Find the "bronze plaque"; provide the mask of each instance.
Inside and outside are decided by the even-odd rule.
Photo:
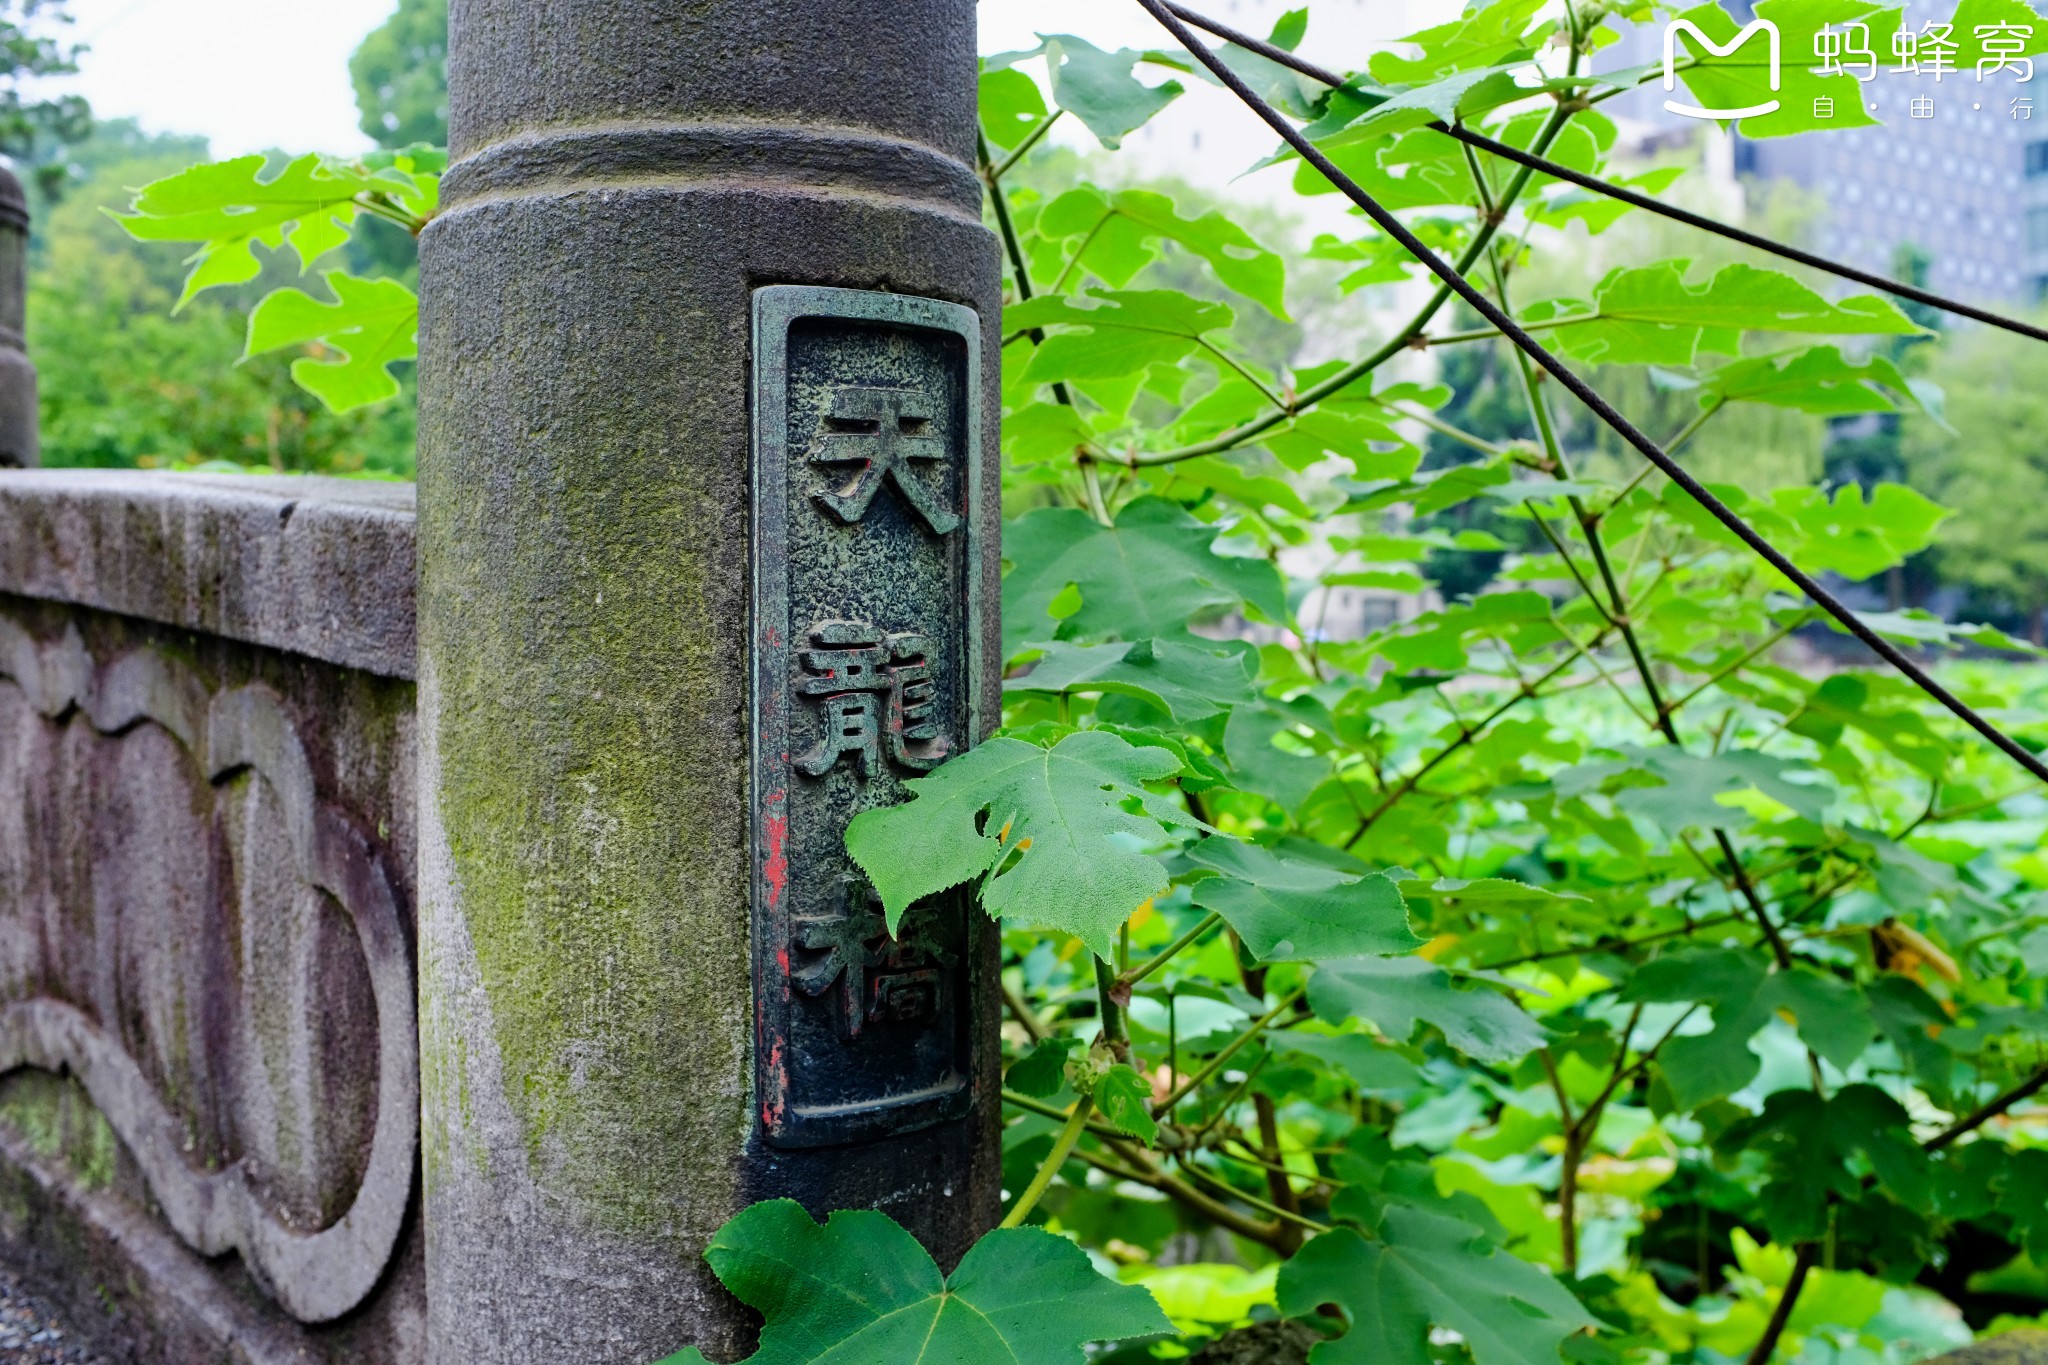
[[[973,309],[924,298],[820,287],[768,286],[754,292],[752,623],[754,646],[752,801],[756,1086],[761,1133],[774,1146],[814,1147],[870,1140],[960,1116],[970,1104],[969,899],[963,890],[912,907],[894,938],[885,931],[880,904],[843,847],[846,825],[859,811],[907,799],[903,785],[980,735],[974,688],[978,677],[980,321]]]

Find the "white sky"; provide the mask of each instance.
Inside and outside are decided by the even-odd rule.
[[[152,131],[198,133],[210,137],[215,154],[223,157],[277,146],[292,150],[354,151],[368,145],[360,130],[345,62],[356,45],[394,9],[393,0],[72,0],[74,38],[92,49],[81,59],[81,75],[65,85],[85,95],[101,117],[134,116]]]
[[[136,116],[148,129],[205,134],[221,157],[269,148],[347,152],[364,147],[346,67],[349,52],[393,9],[393,0],[72,0],[76,39],[91,47],[70,87],[84,94],[102,117]],[[1190,80],[1190,93],[1131,144],[1147,166],[1219,186],[1271,148],[1273,139],[1223,93]],[[1132,0],[981,0],[981,50],[994,52],[1036,45],[1036,32],[1072,33],[1106,48],[1168,46],[1171,40]],[[1458,9],[1460,0],[1316,0],[1308,42],[1318,56],[1339,68],[1362,64],[1364,53]],[[1263,34],[1289,5],[1279,0],[1209,0],[1217,18]]]

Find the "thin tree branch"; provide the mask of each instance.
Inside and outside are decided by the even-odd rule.
[[[1819,1243],[1800,1243],[1789,1279],[1757,1345],[1747,1359],[1747,1365],[1768,1365],[1789,1322],[1805,1283],[1818,1258]]]
[[[988,176],[991,180],[1000,181],[1046,134],[1065,112],[1064,107],[1056,107],[1016,146],[1002,162],[991,169]]]
[[[1372,353],[1298,395],[1291,408],[1297,415],[1355,383],[1413,344],[1454,293],[1449,283],[1440,283],[1408,323]],[[1171,450],[1137,454],[1135,463],[1143,465],[1167,464],[1204,455],[1218,454],[1248,443],[1287,419],[1284,415],[1269,413],[1207,440]],[[1479,260],[1498,231],[1501,219],[1484,220],[1456,264],[1457,273],[1464,274]],[[1535,155],[1542,155],[1561,132],[1574,112],[1560,105],[1551,113],[1531,146]],[[1530,167],[1520,167],[1498,198],[1501,213],[1521,195],[1533,174]]]
[[[1027,1001],[1015,990],[1006,983],[1001,983],[1001,993],[1005,1004],[1013,1016],[1034,1042],[1042,1042],[1049,1036],[1048,1031]]]
[[[1117,1165],[1085,1149],[1076,1149],[1072,1156],[1114,1177],[1154,1189],[1181,1203],[1234,1234],[1277,1250],[1275,1243],[1280,1231],[1277,1227],[1248,1218],[1185,1182],[1164,1171],[1149,1171]]]
[[[1390,789],[1374,809],[1363,816],[1357,829],[1344,846],[1348,849],[1355,847],[1372,826],[1400,801],[1413,792],[1424,779],[1439,766],[1482,735],[1492,724],[1518,705],[1538,695],[1540,687],[1563,673],[1577,658],[1576,653],[1520,687],[1504,702],[1474,724],[1464,726],[1457,738]],[[1595,636],[1592,643],[1597,646],[1605,631]]]
[[[1263,1033],[1281,1013],[1291,1008],[1305,993],[1305,986],[1296,988],[1233,1040],[1199,1071],[1185,1080],[1165,1098],[1151,1108],[1155,1117],[1169,1113],[1178,1102],[1223,1068],[1236,1053]]]
[[[1123,972],[1119,980],[1126,985],[1134,985],[1153,973],[1222,922],[1222,915],[1212,912],[1153,957]]]
[[[1331,1231],[1329,1226],[1307,1217],[1295,1210],[1290,1210],[1250,1194],[1207,1173],[1183,1157],[1176,1156],[1177,1164],[1194,1179],[1213,1188],[1227,1192],[1229,1196],[1282,1221],[1316,1233]]]
[[[1047,1157],[1000,1224],[1002,1228],[1017,1228],[1042,1196],[1078,1141],[1093,1105],[1092,1097],[1083,1095],[1076,1103],[1064,1126],[1056,1137]]]
[[[1988,1102],[1922,1144],[1926,1151],[1938,1151],[2004,1113],[2048,1086],[2048,1065],[2044,1065],[2029,1078]]]

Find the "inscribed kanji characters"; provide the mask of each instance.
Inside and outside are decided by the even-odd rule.
[[[917,923],[906,924],[901,938],[891,938],[872,890],[857,880],[847,884],[844,914],[796,919],[791,925],[797,960],[792,965],[791,980],[805,995],[819,996],[836,985],[840,1033],[849,1040],[859,1038],[867,1023],[908,1023],[926,1019],[938,1010],[944,985],[941,967],[952,955],[928,941]]]
[[[945,756],[949,746],[939,730],[928,643],[918,632],[889,634],[859,621],[824,621],[811,630],[812,647],[798,652],[805,674],[796,685],[797,695],[820,700],[824,731],[815,745],[795,760],[797,770],[812,778],[822,777],[850,754],[862,779],[874,777],[883,758],[913,772],[929,771]]]
[[[861,522],[885,482],[891,484],[932,531],[944,536],[959,527],[961,518],[947,509],[911,469],[912,462],[934,462],[946,459],[945,443],[929,431],[934,413],[929,399],[917,394],[885,389],[843,388],[834,395],[834,405],[808,458],[816,465],[861,465],[850,484],[837,490],[815,490],[812,496],[846,524]]]

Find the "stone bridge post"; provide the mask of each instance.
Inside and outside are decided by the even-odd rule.
[[[423,235],[419,518],[422,1129],[431,1361],[642,1365],[687,1343],[730,1359],[750,1330],[700,1258],[715,1229],[752,1200],[790,1194],[812,1208],[884,1208],[950,1261],[995,1217],[994,935],[961,899],[923,906],[892,941],[840,840],[845,821],[993,725],[996,703],[998,260],[974,174],[974,0],[453,0],[450,47],[452,156],[443,211]]]
[[[26,195],[17,177],[0,168],[0,467],[35,467],[39,461],[39,418],[36,369],[27,354],[25,334],[27,248],[30,222]]]

